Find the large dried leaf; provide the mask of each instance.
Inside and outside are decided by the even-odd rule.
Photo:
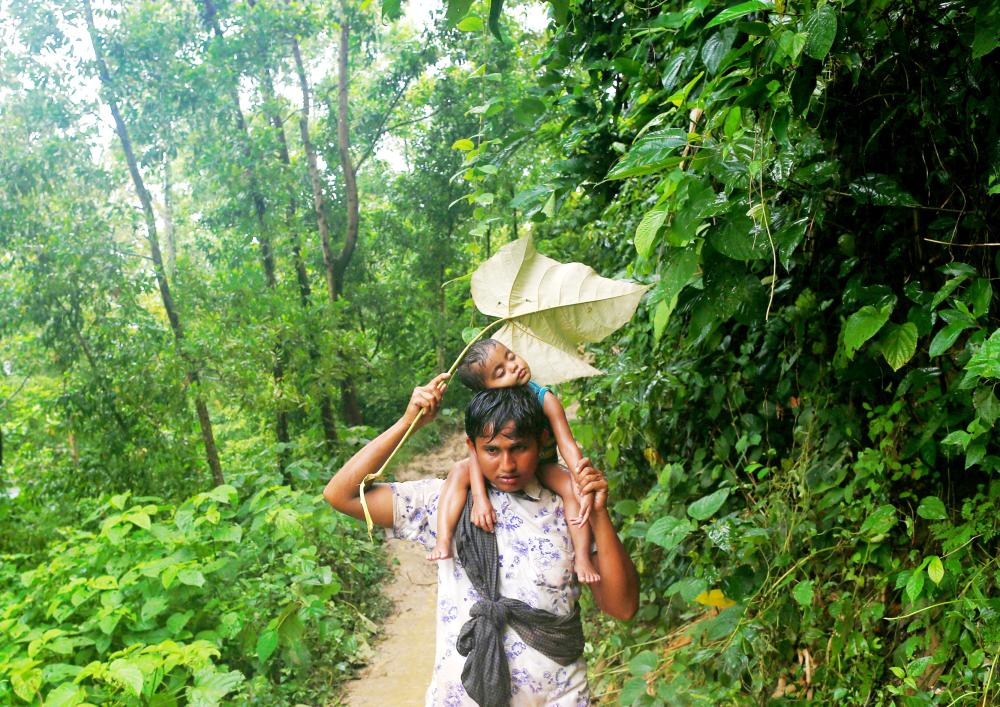
[[[647,286],[601,277],[591,268],[579,263],[561,263],[538,253],[529,235],[506,245],[477,269],[472,278],[471,286],[473,298],[480,311],[489,316],[510,319],[493,337],[524,357],[532,369],[532,379],[548,385],[601,373],[580,357],[579,348],[583,343],[600,341],[625,324],[632,316]]]

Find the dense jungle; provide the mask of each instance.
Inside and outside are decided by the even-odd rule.
[[[640,611],[627,623],[604,617],[581,595],[590,683],[596,702],[619,705],[993,705],[1000,702],[1000,442],[1000,299],[1000,4],[994,0],[548,0],[0,0],[0,705],[338,705],[343,684],[379,651],[380,625],[393,610],[379,589],[393,572],[380,539],[325,504],[321,491],[334,470],[399,415],[413,388],[448,368],[473,334],[491,322],[470,299],[470,273],[506,244],[530,235],[540,253],[650,287],[629,323],[585,353],[602,374],[559,385],[579,446],[609,478],[612,516],[641,576]],[[404,459],[458,429],[469,393],[453,385],[440,418],[406,444]]]

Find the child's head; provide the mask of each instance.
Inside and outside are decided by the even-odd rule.
[[[486,339],[475,342],[462,359],[456,371],[459,380],[470,389],[477,391],[498,388],[503,388],[526,384],[531,379],[531,371],[525,360],[507,348],[504,344],[492,339]]]

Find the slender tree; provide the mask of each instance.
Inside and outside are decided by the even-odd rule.
[[[356,248],[359,226],[359,209],[356,173],[350,153],[348,118],[349,58],[350,24],[345,10],[340,29],[340,40],[338,50],[338,99],[337,122],[338,148],[345,185],[347,217],[344,242],[338,254],[334,255],[330,240],[330,233],[316,151],[310,136],[309,125],[311,104],[310,89],[298,40],[292,37],[292,51],[302,95],[302,109],[299,122],[301,138],[306,156],[324,261],[327,290],[330,301],[335,303],[342,295],[344,274]],[[341,382],[342,406],[346,421],[353,425],[360,424],[362,420],[353,381],[347,378]]]
[[[196,386],[194,401],[204,444],[206,457],[213,481],[216,485],[225,483],[216,445],[208,408],[197,387],[200,382],[200,376],[196,365],[183,348],[184,330],[175,305],[167,277],[159,244],[151,196],[145,186],[132,146],[127,127],[119,109],[117,93],[103,54],[101,40],[96,28],[90,0],[82,0],[88,33],[93,49],[104,98],[107,103],[115,124],[115,129],[123,150],[130,175],[142,208],[154,271],[162,301],[175,341],[178,354],[184,361],[187,369],[187,382]]]
[[[238,87],[234,79],[224,88],[231,104],[231,113],[241,144],[241,148],[246,164],[246,171],[253,209],[258,228],[257,239],[261,264],[267,288],[273,293],[278,289],[274,256],[266,215],[267,206],[253,162],[252,144],[247,122],[239,102]],[[275,407],[275,431],[277,440],[282,449],[278,457],[280,471],[284,476],[288,461],[287,452],[289,441],[288,417],[283,395],[287,350],[279,334],[274,344],[272,364],[272,375],[278,396]],[[217,17],[217,8],[212,0],[202,0],[203,20],[212,33],[215,43],[221,46],[224,42],[224,36]]]
[[[264,110],[277,138],[278,156],[283,165],[290,167],[291,163],[287,140],[282,119],[275,109],[275,93],[272,76],[269,67],[264,67],[261,87],[264,99]],[[311,287],[308,273],[302,253],[302,248],[298,230],[291,229],[291,246],[293,263],[296,274],[300,307],[307,311],[311,306]],[[337,440],[336,422],[330,397],[324,388],[319,395],[320,417],[327,449],[331,454]],[[311,330],[307,332],[307,352],[311,364],[318,365],[321,355]],[[286,211],[286,219],[289,225],[293,223],[297,206],[293,195],[289,201]]]

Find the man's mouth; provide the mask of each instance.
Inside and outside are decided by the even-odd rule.
[[[518,475],[499,475],[495,477],[496,481],[503,484],[511,484],[516,483],[518,479]]]

